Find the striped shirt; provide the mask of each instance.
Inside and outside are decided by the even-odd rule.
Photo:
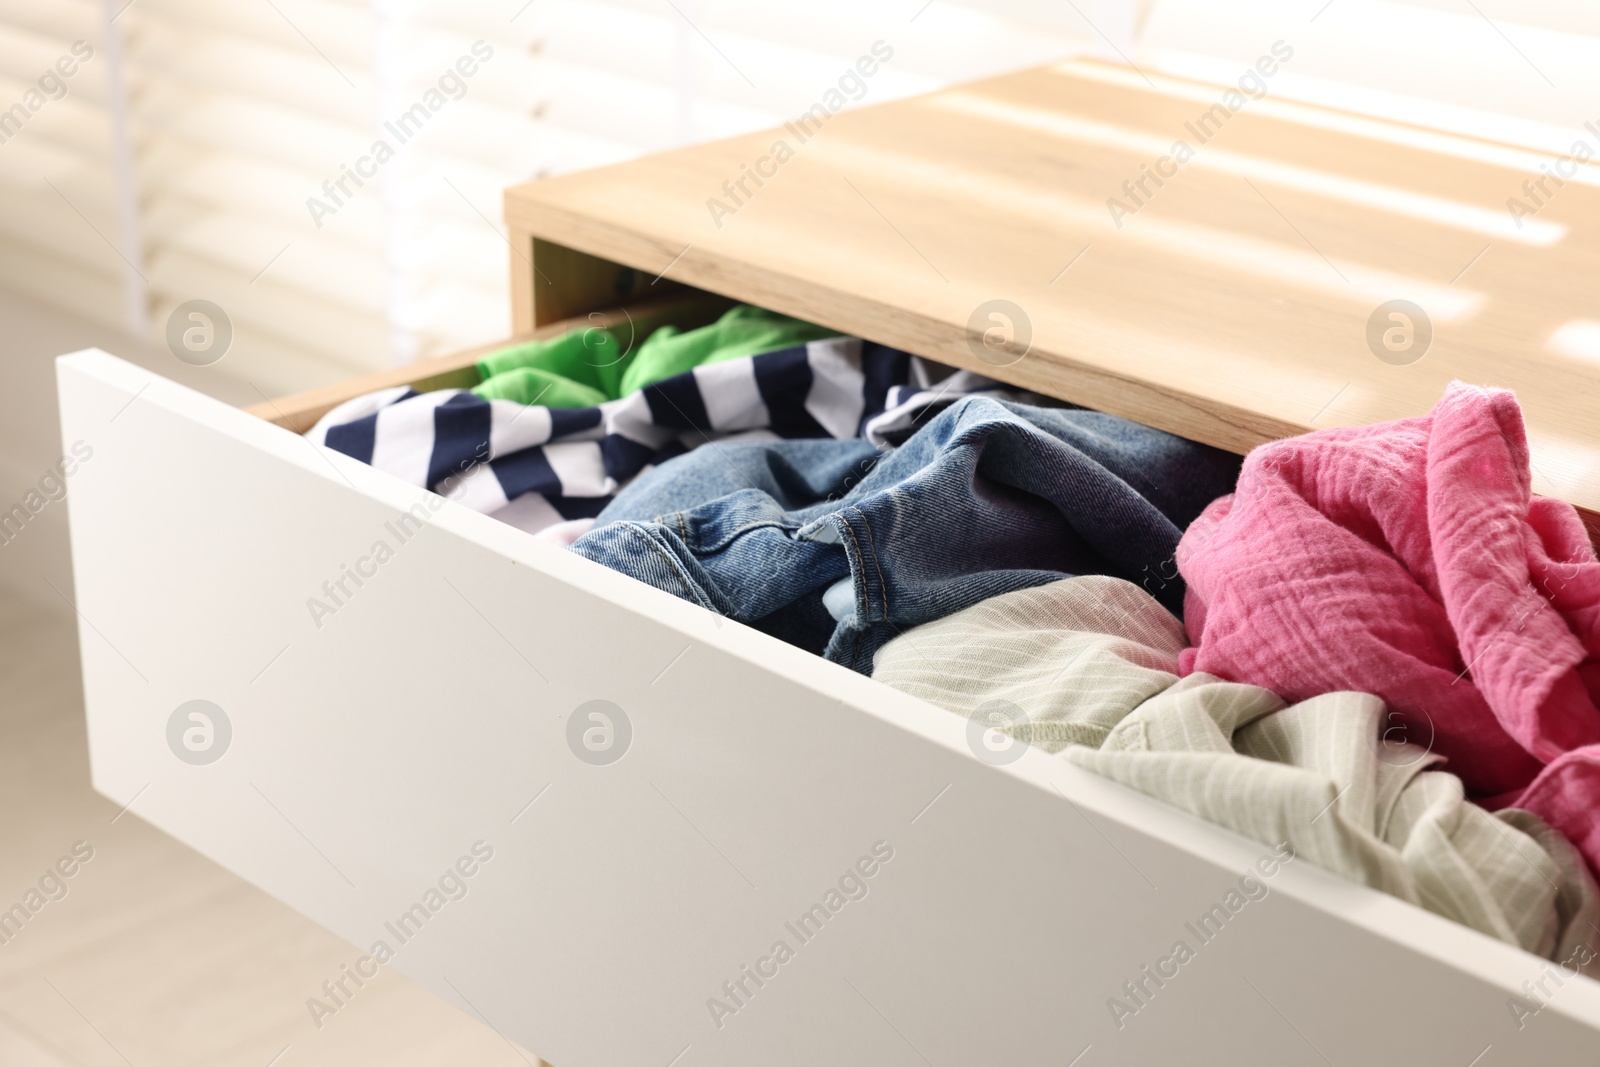
[[[592,408],[551,408],[483,398],[452,388],[420,394],[401,386],[364,395],[332,409],[307,435],[311,440],[532,532],[596,516],[621,488],[642,472],[708,441],[865,436],[883,448],[891,447],[933,410],[960,396],[981,393],[1037,401],[970,372],[958,372],[934,384],[935,365],[898,350],[853,338],[832,338],[772,352],[705,365]]]

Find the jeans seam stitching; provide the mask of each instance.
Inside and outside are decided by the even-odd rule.
[[[879,579],[882,596],[885,620],[889,615],[889,600],[886,587],[886,582],[880,565],[877,559],[874,538],[868,518],[858,507],[852,505],[851,509],[861,516],[868,535],[868,545],[872,552],[872,561],[874,569]]]
[[[684,576],[680,562],[635,523],[622,522],[617,524],[628,533],[644,541],[649,548],[664,558],[675,581],[690,593],[693,602],[709,610],[715,610],[689,580]]]
[[[866,564],[866,558],[861,548],[860,543],[851,525],[848,520],[844,520],[844,524],[851,537],[853,544],[854,542],[857,557],[861,559],[863,570]],[[866,595],[865,582],[862,591],[864,598],[867,602],[868,613],[870,616],[870,596]]]

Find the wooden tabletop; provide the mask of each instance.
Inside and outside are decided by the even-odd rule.
[[[1278,99],[1248,97],[1217,87],[1078,60],[755,134],[514,188],[506,193],[507,220],[516,233],[818,322],[1235,451],[1312,428],[1377,422],[1427,412],[1452,379],[1511,388],[1521,397],[1533,443],[1534,489],[1600,512],[1600,166],[1561,162],[1564,185],[1544,176],[1554,157]],[[1573,132],[1600,151],[1600,128]]]

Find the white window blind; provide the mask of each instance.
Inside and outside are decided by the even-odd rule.
[[[507,252],[500,224],[501,192],[507,185],[779,123],[810,106],[875,39],[892,40],[897,56],[856,103],[868,103],[1053,58],[1080,48],[1089,30],[1040,32],[1040,25],[946,3],[824,3],[799,9],[773,2],[726,4],[697,0],[536,0],[531,4],[405,0],[135,0],[113,25],[125,49],[132,173],[117,182],[110,109],[103,83],[75,94],[27,149],[62,170],[61,186],[106,240],[82,240],[93,232],[46,186],[34,181],[33,201],[0,211],[7,244],[0,282],[108,321],[130,322],[125,273],[137,279],[151,337],[160,340],[174,307],[196,298],[214,301],[232,318],[236,336],[225,367],[271,393],[493,339],[508,332]],[[16,85],[76,35],[102,36],[105,13],[85,0],[43,13],[14,0],[1,0],[0,68]],[[45,165],[21,152],[0,156],[0,181],[23,182]],[[138,228],[131,243],[119,231],[118,195],[128,185]]]
[[[318,229],[309,217],[305,202],[374,138],[377,93],[373,77],[374,14],[367,4],[327,0],[270,0],[221,4],[205,0],[137,0],[119,20],[126,39],[153,330],[160,337],[173,307],[192,299],[209,299],[228,313],[236,334],[228,366],[268,393],[299,382],[326,380],[383,362],[387,348],[383,203],[377,195],[354,196]]]
[[[0,0],[0,109],[12,106],[81,38],[95,55],[0,148],[0,284],[98,320],[137,325],[160,340],[173,307],[196,297],[215,301],[234,320],[235,340],[224,367],[270,394],[504,336],[509,306],[500,192],[507,185],[778,124],[810,109],[877,40],[895,52],[849,104],[861,106],[1085,52],[1138,66],[1126,74],[1230,80],[1280,37],[1295,48],[1272,93],[1549,151],[1564,151],[1600,96],[1600,9],[1586,0],[1303,0],[967,0],[816,0],[800,6],[768,0],[190,0]],[[122,79],[115,78],[109,42],[122,44]],[[124,129],[127,166],[118,171],[118,128]],[[126,98],[126,123],[115,122],[119,86]]]

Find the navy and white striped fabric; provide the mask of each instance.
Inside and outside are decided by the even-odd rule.
[[[991,380],[963,371],[932,385],[929,364],[896,349],[852,338],[833,338],[773,352],[702,366],[595,408],[560,409],[483,399],[468,391],[449,389],[419,394],[403,386],[356,397],[328,413],[307,435],[311,440],[531,532],[598,515],[620,488],[647,468],[710,441],[864,436],[887,448],[935,408],[959,396],[980,392],[1026,399]]]

